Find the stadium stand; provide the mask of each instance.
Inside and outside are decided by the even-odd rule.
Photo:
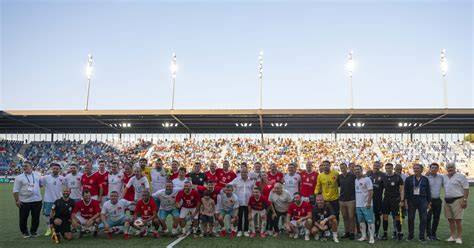
[[[418,163],[427,165],[433,162],[437,162],[443,165],[449,162],[456,162],[460,171],[468,175],[472,175],[473,160],[470,155],[473,148],[472,143],[461,141],[452,142],[442,141],[401,141],[383,138],[377,139],[345,139],[336,141],[325,139],[310,140],[306,139],[278,138],[253,139],[247,138],[219,138],[217,139],[194,139],[146,141],[139,139],[135,141],[89,141],[85,143],[81,141],[32,142],[28,144],[16,141],[1,141],[0,146],[0,167],[3,174],[10,169],[19,168],[24,160],[32,161],[40,169],[46,168],[48,164],[54,161],[65,165],[75,161],[81,165],[90,162],[95,166],[99,160],[114,161],[114,160],[134,162],[139,158],[144,157],[153,161],[157,158],[162,158],[168,165],[173,160],[177,160],[182,165],[190,169],[195,161],[200,161],[206,165],[212,162],[219,164],[226,158],[234,166],[244,161],[249,163],[262,162],[265,171],[271,162],[277,164],[281,171],[285,171],[286,165],[291,162],[297,162],[300,166],[304,166],[304,162],[309,160],[317,162],[328,160],[332,162],[337,171],[339,163],[355,162],[368,170],[374,161],[399,163],[403,165],[405,173],[412,174],[411,164]],[[19,154],[23,145],[24,154]]]

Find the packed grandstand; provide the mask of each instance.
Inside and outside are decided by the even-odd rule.
[[[194,162],[199,161],[207,166],[212,162],[220,166],[223,160],[229,160],[236,171],[240,162],[252,163],[261,162],[265,171],[270,164],[275,163],[283,172],[289,162],[296,162],[302,169],[306,161],[312,161],[318,164],[324,160],[330,160],[338,171],[338,164],[353,162],[369,169],[374,161],[390,162],[402,165],[406,174],[413,174],[412,165],[418,163],[427,165],[433,162],[444,164],[454,161],[458,166],[458,170],[469,177],[473,176],[474,159],[471,155],[474,145],[465,141],[445,141],[441,140],[433,141],[403,141],[386,138],[370,139],[345,139],[336,141],[327,139],[277,138],[254,139],[250,138],[216,138],[214,139],[191,139],[173,140],[163,139],[152,141],[147,141],[140,139],[133,141],[75,141],[67,140],[51,142],[45,141],[38,141],[28,142],[5,140],[0,141],[0,175],[13,175],[19,172],[24,161],[30,161],[35,165],[37,170],[43,172],[53,162],[60,163],[66,171],[68,163],[77,163],[82,166],[90,162],[95,167],[99,160],[126,162],[136,163],[139,158],[146,158],[153,163],[157,158],[161,158],[169,166],[174,159],[190,170]]]

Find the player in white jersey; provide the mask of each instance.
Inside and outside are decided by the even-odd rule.
[[[155,168],[150,170],[151,190],[152,194],[155,193],[160,190],[165,189],[165,185],[168,179],[168,177],[164,168],[163,169],[163,164],[162,160],[158,157],[155,164]],[[156,204],[158,210],[160,206],[160,199],[156,197],[152,197]]]
[[[110,200],[106,201],[103,206],[101,212],[101,217],[102,223],[97,227],[100,229],[104,228],[104,233],[109,237],[107,238],[112,238],[112,234],[120,230],[113,227],[124,227],[126,233],[128,229],[130,224],[130,219],[125,214],[126,210],[132,202],[122,199],[119,200],[119,195],[117,191],[113,191],[109,193]]]
[[[363,175],[362,167],[359,165],[354,166],[354,170],[356,177],[355,183],[356,203],[356,209],[357,221],[359,222],[361,234],[361,238],[357,241],[366,241],[367,239],[366,235],[367,225],[369,230],[369,243],[372,244],[375,242],[374,236],[374,232],[375,228],[374,224],[373,199],[372,201],[373,190],[373,186],[372,182],[370,178]]]
[[[75,203],[81,200],[82,196],[82,188],[81,183],[82,173],[78,173],[78,168],[77,164],[71,164],[69,167],[69,172],[71,172],[67,174],[65,178],[66,182],[66,187],[70,189],[70,194],[69,198],[73,200]]]
[[[238,223],[237,215],[239,207],[239,201],[236,194],[233,193],[233,186],[229,184],[221,192],[217,197],[216,209],[218,209],[219,213],[218,220],[221,227],[221,237],[225,237],[227,233],[225,229],[224,219],[226,215],[229,215],[231,219],[230,222],[232,225],[231,237],[236,237],[237,227],[237,221]]]
[[[184,167],[180,167],[178,171],[178,178],[176,178],[172,180],[173,184],[173,188],[177,190],[182,190],[184,187],[184,183],[190,179],[186,178],[186,170]]]
[[[134,171],[134,175],[128,182],[122,194],[121,198],[125,198],[124,197],[130,187],[133,186],[135,191],[135,194],[134,199],[136,203],[142,197],[142,193],[145,191],[149,191],[149,183],[147,179],[143,174],[142,170],[139,166],[135,166],[133,170]]]
[[[299,185],[301,181],[301,179],[300,175],[296,173],[296,166],[294,163],[290,163],[289,165],[288,163],[288,173],[284,175],[284,189],[286,190],[292,195],[297,192],[299,191]]]
[[[155,168],[150,171],[150,175],[152,183],[151,190],[152,194],[160,190],[165,189],[165,185],[168,177],[164,168],[163,167],[163,163],[161,159],[158,159],[156,163],[156,164]]]
[[[116,191],[120,197],[122,194],[123,187],[124,177],[123,173],[118,171],[118,162],[113,161],[111,164],[111,170],[109,174],[108,175],[108,194],[107,198],[111,200],[111,192]]]
[[[40,181],[40,185],[45,188],[44,202],[43,207],[43,214],[45,218],[47,229],[45,236],[49,236],[51,233],[50,224],[49,219],[50,221],[50,216],[51,210],[53,205],[56,200],[62,198],[62,189],[65,184],[65,178],[59,174],[61,170],[60,164],[55,163],[50,164],[50,169],[52,170],[52,174],[42,177]]]
[[[164,233],[167,234],[169,231],[166,223],[166,219],[168,215],[172,215],[173,219],[172,231],[171,232],[173,236],[178,233],[177,229],[179,222],[179,211],[176,207],[176,197],[178,190],[174,189],[172,181],[168,181],[165,185],[165,189],[159,190],[152,195],[154,199],[155,198],[159,199],[160,203],[159,210],[159,218],[160,224]]]

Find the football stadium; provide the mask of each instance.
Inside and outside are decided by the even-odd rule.
[[[0,247],[318,247],[474,247],[474,198],[470,192],[474,185],[474,102],[473,57],[474,3],[470,1],[180,1],[15,1],[1,1],[0,163]]]

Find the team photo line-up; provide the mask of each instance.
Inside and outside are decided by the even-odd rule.
[[[377,240],[389,240],[388,228],[390,219],[394,229],[391,239],[410,242],[415,239],[415,220],[417,210],[419,219],[418,240],[423,243],[440,240],[437,231],[442,209],[449,224],[450,234],[446,241],[462,245],[462,221],[469,193],[469,184],[465,175],[457,171],[455,163],[446,163],[446,175],[439,174],[440,165],[432,162],[426,170],[422,164],[413,164],[413,175],[403,175],[402,165],[375,161],[369,170],[364,171],[361,165],[339,163],[340,172],[332,169],[329,160],[322,161],[317,170],[309,160],[300,171],[297,163],[289,163],[285,172],[279,171],[277,164],[269,164],[269,171],[262,171],[262,163],[255,162],[252,169],[244,162],[240,163],[238,171],[231,171],[229,161],[223,161],[219,169],[216,163],[209,163],[207,171],[203,171],[201,163],[196,161],[189,172],[176,161],[171,162],[169,169],[158,157],[150,167],[146,158],[140,158],[137,163],[99,160],[97,172],[89,162],[82,168],[73,163],[63,169],[59,163],[51,163],[45,176],[34,172],[34,165],[28,161],[23,163],[23,172],[15,177],[13,191],[14,201],[19,210],[19,225],[23,238],[38,237],[41,209],[47,225],[45,236],[51,237],[58,244],[61,239],[72,240],[75,232],[81,238],[90,232],[95,238],[100,231],[109,238],[119,234],[125,239],[135,236],[143,237],[149,235],[158,238],[162,235],[168,236],[221,237],[278,237],[284,233],[295,239],[314,240],[339,242],[339,238],[373,244]],[[402,235],[404,221],[408,218],[408,230],[406,238]],[[343,222],[344,232],[340,237],[337,230],[339,222]],[[31,225],[28,230],[27,222],[31,214]],[[166,222],[168,216],[172,216],[172,222]],[[44,197],[40,192],[44,187]],[[444,199],[440,198],[444,190]]]

